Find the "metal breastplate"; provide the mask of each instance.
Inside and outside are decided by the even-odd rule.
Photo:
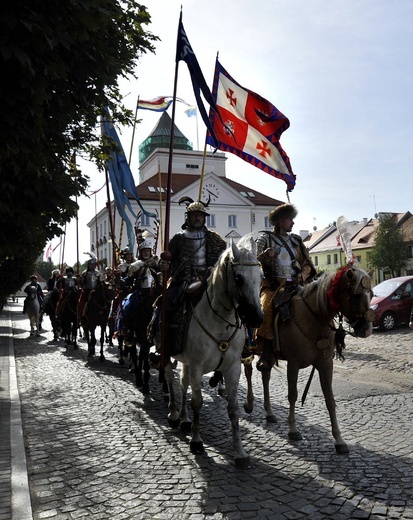
[[[154,280],[150,269],[144,266],[144,262],[140,260],[131,265],[137,267],[137,269],[133,275],[134,277],[134,285],[136,289],[150,289]]]
[[[87,290],[92,290],[96,288],[99,279],[99,275],[95,272],[87,272],[85,276],[84,288]]]
[[[275,263],[276,275],[277,277],[286,279],[296,276],[296,270],[294,267],[295,259],[292,259],[288,251],[285,246],[276,242],[279,247],[279,252]],[[283,238],[291,250],[291,251],[295,256],[296,252],[295,249],[289,237]]]
[[[184,239],[182,242],[182,255],[185,257],[190,259],[191,269],[191,276],[195,276],[199,270],[206,268],[206,233],[205,229],[192,231],[188,229],[183,230]]]
[[[64,284],[64,288],[67,289],[74,287],[76,284],[76,280],[73,278],[65,278]]]

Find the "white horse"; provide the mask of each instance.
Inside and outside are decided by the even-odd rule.
[[[30,325],[31,329],[30,334],[32,336],[34,335],[39,336],[39,325],[40,305],[37,294],[37,287],[34,285],[30,285],[27,293],[26,304],[26,312],[30,321]]]
[[[199,302],[195,306],[189,322],[183,353],[173,357],[183,364],[180,378],[181,400],[181,408],[179,413],[176,406],[173,385],[173,372],[170,362],[165,368],[165,376],[169,389],[169,413],[168,417],[170,425],[175,427],[181,424],[183,431],[193,430],[190,445],[191,452],[196,454],[204,451],[199,424],[200,412],[203,402],[202,391],[202,375],[218,370],[223,374],[226,385],[229,418],[231,422],[232,442],[235,453],[235,465],[240,468],[250,468],[250,460],[242,445],[239,428],[238,388],[241,369],[241,355],[245,341],[244,323],[254,328],[262,322],[263,316],[259,296],[259,290],[263,275],[256,257],[255,243],[251,242],[252,251],[243,247],[239,248],[234,244],[221,255],[208,280],[207,288]],[[193,412],[192,428],[187,409],[187,389],[190,384],[192,391],[191,405]]]

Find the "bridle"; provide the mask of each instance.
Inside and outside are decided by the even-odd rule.
[[[209,290],[213,291],[213,287],[211,283],[206,292],[206,297],[211,311],[219,318],[227,324],[227,329],[233,327],[234,329],[230,337],[226,340],[219,340],[210,333],[202,323],[195,311],[195,307],[191,301],[193,315],[198,324],[205,334],[217,344],[218,348],[221,352],[221,357],[217,367],[216,366],[215,371],[219,369],[224,359],[226,353],[230,346],[230,343],[238,331],[242,327],[242,323],[239,317],[238,311],[233,299],[231,299],[232,304],[235,314],[235,323],[231,323],[212,307],[211,299],[209,294]],[[225,287],[228,294],[230,294],[230,286],[235,289],[236,301],[238,304],[241,298],[237,283],[237,276],[234,267],[239,266],[246,266],[255,267],[261,265],[257,262],[240,262],[230,261],[229,256],[225,257],[225,268],[224,273]]]

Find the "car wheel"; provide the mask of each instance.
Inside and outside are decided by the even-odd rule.
[[[393,329],[395,327],[396,323],[395,317],[392,313],[388,312],[384,314],[383,315],[380,322],[380,330],[384,331],[388,331]]]

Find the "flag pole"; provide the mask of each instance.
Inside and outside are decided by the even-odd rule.
[[[202,191],[203,184],[204,174],[206,159],[206,150],[207,144],[206,137],[207,139],[208,129],[206,132],[204,148],[203,157],[202,167],[201,169],[200,182],[199,189],[198,200],[201,201]]]
[[[115,270],[117,266],[117,265],[116,250],[115,252],[114,241],[115,240],[114,227],[113,220],[111,210],[110,194],[109,185],[109,177],[107,168],[105,168],[106,189],[107,195],[107,207],[109,219],[109,224],[112,240],[112,265]]]
[[[176,103],[176,98],[178,78],[178,73],[179,61],[175,58],[175,71],[173,92],[172,113],[170,135],[170,139],[168,165],[167,184],[165,207],[164,228],[164,239],[163,250],[160,256],[162,260],[169,261],[171,260],[171,255],[169,251],[170,210],[171,202],[172,176],[173,149],[174,141],[174,126]],[[166,328],[165,323],[166,313],[167,271],[164,270],[162,280],[161,317],[161,344],[160,359],[159,378],[160,382],[164,382],[165,350]],[[182,18],[182,8],[181,6],[180,22]]]

